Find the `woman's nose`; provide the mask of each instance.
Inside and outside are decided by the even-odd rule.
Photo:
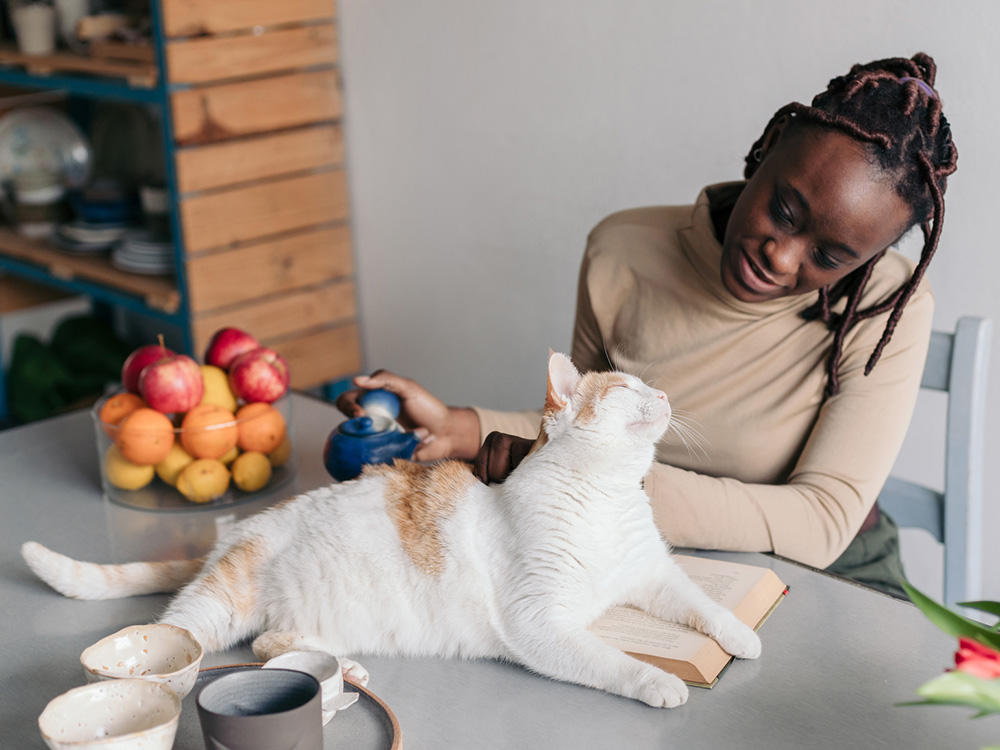
[[[804,243],[792,238],[786,238],[779,241],[770,238],[764,245],[763,253],[767,261],[770,271],[778,275],[786,276],[796,274],[801,263],[804,247]]]

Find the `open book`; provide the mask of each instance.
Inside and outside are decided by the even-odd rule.
[[[631,607],[614,607],[593,623],[590,630],[603,640],[639,659],[653,664],[679,677],[689,684],[702,687],[712,687],[733,658],[711,638],[684,625],[666,622]],[[714,600],[732,611],[738,619],[755,629],[759,628],[789,590],[770,568],[676,554],[675,559],[690,577]]]

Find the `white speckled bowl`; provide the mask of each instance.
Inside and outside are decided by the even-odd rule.
[[[169,624],[132,625],[104,638],[82,652],[80,659],[89,681],[135,678],[168,685],[182,698],[190,692],[197,679],[199,666],[204,655],[204,649],[188,630]]]
[[[38,719],[39,729],[50,750],[78,750],[88,748],[99,750],[169,750],[173,745],[181,709],[181,698],[166,685],[135,679],[124,679],[87,685],[70,690],[50,701]]]

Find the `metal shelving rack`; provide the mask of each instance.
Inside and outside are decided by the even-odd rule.
[[[193,344],[186,292],[183,240],[179,217],[170,93],[185,87],[168,85],[165,73],[165,42],[161,27],[160,0],[149,0],[155,50],[155,84],[151,86],[136,85],[120,79],[77,73],[42,74],[20,69],[24,64],[22,56],[14,55],[18,60],[13,68],[0,51],[0,83],[37,90],[60,91],[72,97],[155,105],[159,111],[167,187],[170,198],[171,227],[174,246],[175,274],[172,282],[162,277],[136,277],[113,268],[107,260],[62,256],[42,243],[27,241],[10,231],[0,231],[0,271],[70,293],[89,297],[92,301],[126,309],[176,326],[182,333],[184,350],[192,351]],[[0,361],[0,421],[7,418],[6,378]]]
[[[188,354],[196,354],[220,326],[237,326],[253,332],[263,344],[276,349],[288,361],[294,388],[322,387],[329,396],[362,367],[362,361],[342,123],[343,111],[336,0],[297,0],[292,4],[263,0],[149,0],[156,62],[119,65],[66,55],[34,59],[0,48],[0,82],[35,90],[64,92],[72,98],[150,104],[159,114],[175,259],[173,279],[128,274],[100,258],[75,257],[0,228],[0,271],[70,293],[86,295],[96,304],[120,307],[178,328]],[[6,405],[0,374],[0,418]],[[81,73],[87,66],[109,78]]]

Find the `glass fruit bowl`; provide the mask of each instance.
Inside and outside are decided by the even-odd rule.
[[[272,404],[260,402],[240,405],[235,414],[222,407],[202,404],[181,415],[165,415],[146,406],[136,394],[118,391],[101,398],[91,410],[104,495],[112,502],[134,508],[159,511],[183,511],[226,506],[256,498],[279,488],[294,476],[294,452],[291,439],[292,418],[291,397],[286,395]]]

